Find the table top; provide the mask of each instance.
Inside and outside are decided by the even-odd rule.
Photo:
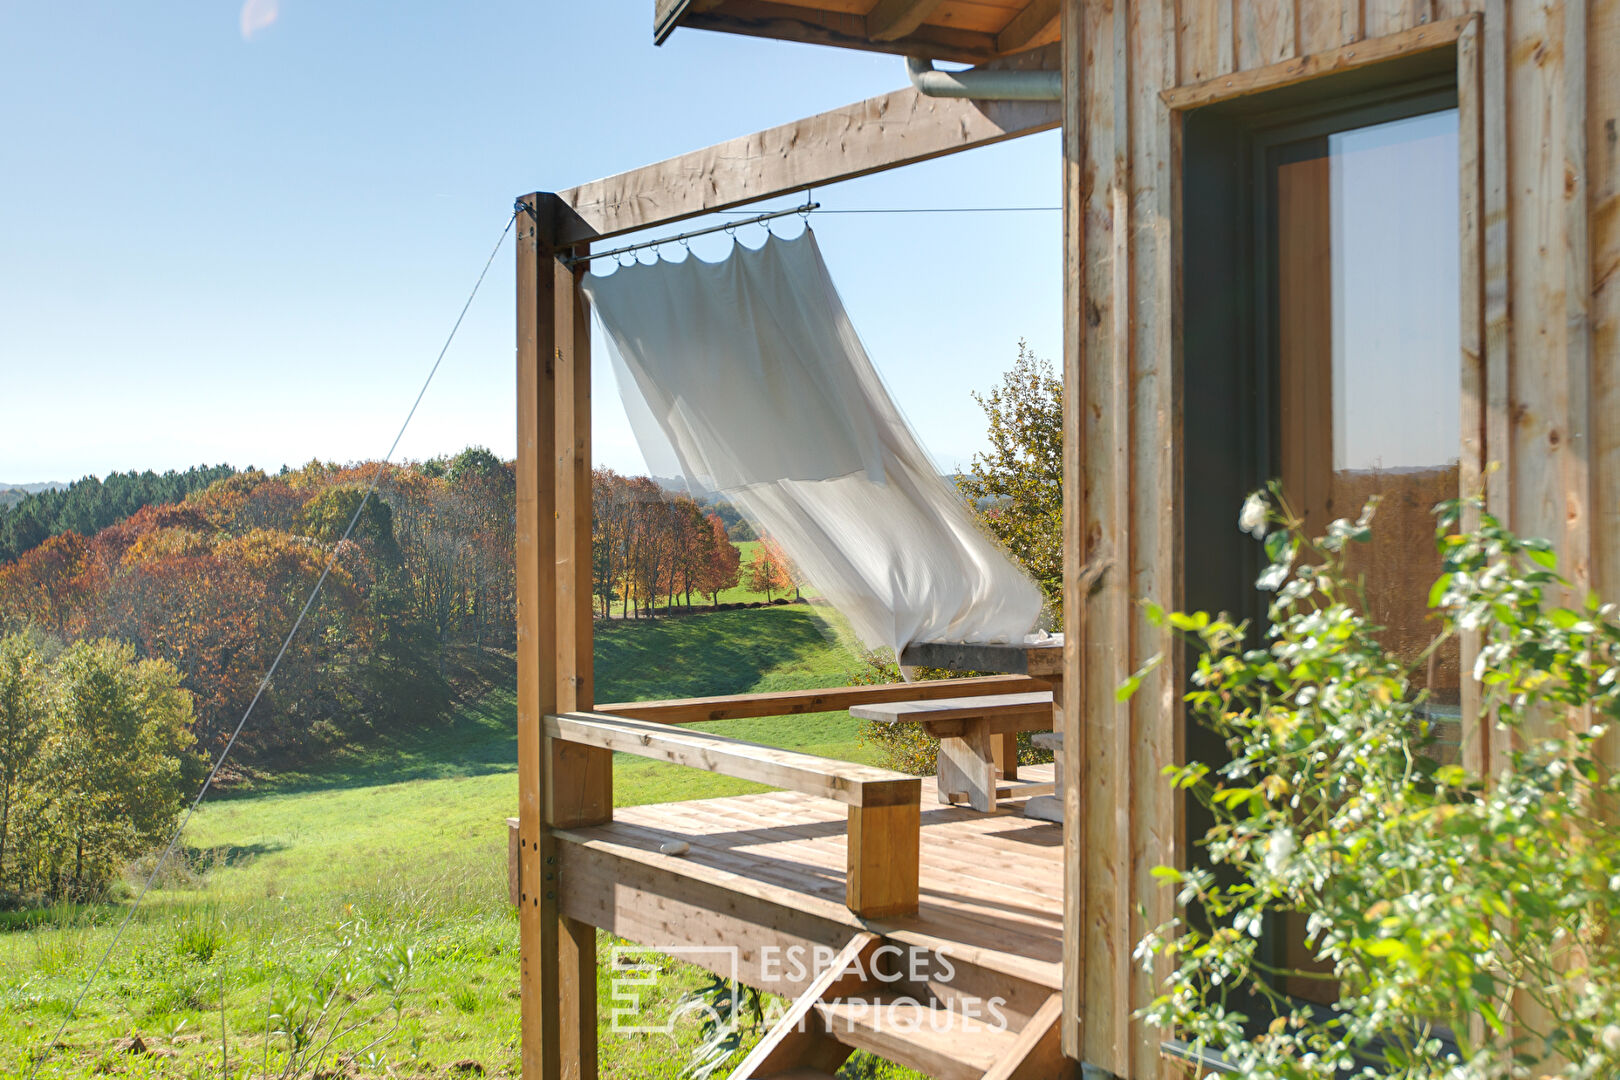
[[[925,722],[1026,714],[1050,720],[1052,713],[1052,694],[1049,690],[1028,693],[898,702],[888,702],[853,706],[848,710],[852,717],[877,721],[894,722],[903,720]]]
[[[1010,643],[914,642],[905,647],[899,659],[902,666],[932,667],[958,671],[974,671],[1029,675],[1038,678],[1061,676],[1063,671],[1063,640],[1059,637],[1036,642]]]

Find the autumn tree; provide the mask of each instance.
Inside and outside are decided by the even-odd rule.
[[[751,591],[765,593],[769,601],[775,592],[784,592],[791,588],[797,590],[798,586],[791,564],[775,540],[765,536],[757,543],[747,576],[747,584]]]
[[[740,574],[740,551],[730,540],[726,525],[718,513],[710,513],[705,519],[708,535],[703,546],[701,561],[697,571],[697,587],[700,594],[709,597],[712,606],[718,606],[718,594],[735,586]]]
[[[987,417],[989,450],[974,455],[971,473],[958,478],[958,489],[973,502],[977,516],[1039,585],[1055,615],[1061,615],[1062,589],[1062,387],[1050,361],[1037,358],[1022,339],[1013,367],[1004,374],[1000,385],[986,394],[972,394]]]

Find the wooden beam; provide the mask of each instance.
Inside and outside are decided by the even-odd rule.
[[[544,730],[548,737],[673,763],[829,799],[857,807],[918,802],[921,779],[903,773],[662,725],[650,724],[597,713],[572,713],[545,717]]]
[[[998,675],[956,680],[931,680],[918,682],[638,702],[611,703],[597,706],[593,711],[645,722],[675,724],[746,718],[781,716],[846,710],[856,706],[886,702],[931,700],[969,695],[1005,695],[1045,690],[1046,683],[1021,675]]]
[[[852,1048],[833,1038],[824,1019],[814,1009],[818,1002],[851,995],[867,983],[863,973],[869,968],[869,955],[881,940],[875,935],[863,932],[856,935],[801,995],[790,1004],[777,1022],[730,1074],[728,1080],[755,1080],[788,1074],[793,1070],[818,1070],[824,1075],[835,1073],[852,1052]]]
[[[981,671],[1020,674],[1044,678],[1062,675],[1063,646],[1055,640],[1041,643],[986,643],[912,642],[903,649],[899,661],[902,666],[935,667],[958,671]]]
[[[551,640],[556,627],[556,477],[551,458],[555,426],[554,352],[556,347],[554,248],[545,226],[555,217],[545,195],[524,198],[517,215],[517,454],[516,541],[520,890],[520,955],[521,1067],[524,1080],[561,1080],[558,890],[554,876],[555,844],[543,817],[547,775],[542,717],[556,711],[556,654]]]
[[[866,35],[874,41],[891,41],[912,34],[939,5],[943,0],[880,0],[866,15]]]
[[[560,192],[558,198],[578,215],[578,220],[561,224],[562,234],[570,243],[650,228],[812,187],[818,187],[1050,129],[1059,125],[1057,102],[985,102],[929,98],[907,88]],[[1039,65],[1046,54],[1030,53],[1016,67]]]
[[[577,284],[586,267],[571,268],[554,258],[555,338],[553,369],[556,426],[552,448],[556,496],[556,629],[550,636],[556,650],[557,712],[589,711],[594,704],[594,595],[592,577],[591,367],[589,302]],[[559,742],[547,745],[550,764],[546,812],[548,825],[564,828],[605,822],[612,819],[612,754],[598,749]]]
[[[1063,341],[1061,366],[1063,389],[1062,513],[1064,606],[1064,664],[1067,672],[1080,674],[1085,628],[1086,578],[1083,572],[1086,549],[1081,508],[1085,495],[1083,474],[1085,463],[1082,404],[1086,388],[1084,379],[1086,198],[1088,189],[1084,91],[1085,55],[1085,0],[1062,0],[1061,70],[1063,79],[1062,132]],[[1062,760],[1064,881],[1061,1046],[1064,1055],[1078,1061],[1081,1051],[1081,1012],[1086,959],[1086,932],[1082,920],[1083,856],[1080,843],[1082,821],[1079,795],[1085,784],[1086,738],[1083,724],[1081,678],[1065,678],[1060,711],[1065,748]]]
[[[1399,57],[1409,56],[1453,45],[1475,15],[1460,17],[1417,26],[1407,30],[1245,71],[1227,74],[1161,91],[1160,98],[1173,110],[1185,110],[1296,84],[1325,74],[1352,70]]]
[[[554,642],[557,709],[590,709],[594,691],[594,597],[592,579],[592,508],[590,458],[591,410],[591,361],[588,301],[578,286],[585,267],[575,269],[553,257],[554,346],[551,369],[555,427],[550,446],[555,488],[555,624],[547,636]],[[564,1075],[571,1080],[595,1080],[598,1072],[596,935],[594,927],[559,915],[557,943],[559,1052]],[[612,817],[612,756],[609,752],[545,738],[546,776],[543,813],[547,829],[604,823]]]
[[[859,918],[835,900],[803,895],[768,883],[754,883],[708,867],[693,866],[688,860],[588,839],[594,830],[561,834],[560,868],[566,884],[561,904],[568,915],[604,929],[619,938],[658,949],[679,949],[684,960],[773,993],[796,996],[805,990],[815,973],[807,971],[796,983],[794,967],[777,962],[767,973],[764,958],[789,956],[793,950],[837,949],[863,928]]]
[[[1060,17],[1060,0],[1030,0],[997,35],[997,51],[1004,54],[1014,53],[1055,39],[1059,31]]]
[[[984,1075],[983,1080],[1067,1080],[1079,1074],[1078,1064],[1062,1055],[1060,1042],[1062,1007],[1061,994],[1052,994],[1020,1032],[1013,1046],[1000,1062]]]
[[[1481,26],[1476,18],[1464,30],[1458,41],[1458,148],[1460,180],[1460,307],[1461,443],[1459,489],[1464,499],[1483,494],[1488,461],[1486,429],[1488,382],[1485,369],[1485,232],[1483,71]],[[1463,678],[1460,687],[1461,723],[1461,754],[1464,767],[1475,775],[1490,775],[1490,722],[1481,716],[1481,684],[1473,678]],[[1482,639],[1477,628],[1460,633],[1460,670],[1472,672]],[[1463,528],[1477,529],[1479,513],[1465,503]]]
[[[995,36],[987,32],[924,24],[895,41],[874,40],[867,32],[867,16],[763,0],[728,0],[723,6],[711,11],[689,10],[680,21],[681,26],[775,39],[872,51],[912,54],[971,63],[983,62],[996,57]]]
[[[654,45],[661,45],[680,24],[683,18],[694,5],[694,0],[656,0],[654,24]]]

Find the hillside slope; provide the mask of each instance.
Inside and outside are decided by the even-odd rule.
[[[232,1061],[262,1059],[271,1001],[317,984],[327,964],[373,947],[409,947],[413,968],[386,1056],[406,1076],[468,1075],[449,1066],[475,1060],[490,1075],[516,1074],[516,919],[505,899],[505,819],[517,805],[514,693],[501,687],[458,713],[451,726],[432,735],[347,757],[318,772],[271,778],[263,791],[204,805],[193,822],[185,846],[195,872],[176,874],[152,895],[69,1030],[51,1075],[80,1078],[111,1068],[136,1076],[220,1075],[221,999]],[[608,700],[843,684],[858,661],[806,607],[734,611],[598,628],[599,699]],[[29,1048],[55,1029],[85,972],[106,947],[118,907],[54,910],[11,918],[13,932],[0,934],[0,1075],[19,1071]],[[854,760],[870,760],[847,713],[705,724],[710,730]],[[615,766],[615,796],[620,805],[750,791],[753,785],[660,763],[620,757]],[[602,1076],[676,1078],[695,1039],[687,1030],[678,1043],[604,1033]],[[357,1039],[379,1035],[393,1024],[381,995],[353,990],[355,1014],[382,1013]],[[675,969],[660,990],[670,1000],[699,981],[690,969]],[[111,1047],[132,1032],[167,1057],[133,1055]],[[903,1075],[869,1062],[870,1076]]]

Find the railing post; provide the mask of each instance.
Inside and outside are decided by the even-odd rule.
[[[596,1080],[597,1066],[595,929],[560,915],[561,872],[553,829],[605,821],[611,816],[610,759],[545,737],[542,718],[560,709],[588,706],[592,696],[590,547],[589,334],[574,271],[560,260],[555,240],[560,215],[570,212],[553,195],[537,194],[520,200],[517,210],[517,439],[516,542],[519,804],[516,880],[520,918],[522,1066],[523,1080]]]
[[[916,914],[919,900],[920,834],[920,782],[914,780],[864,784],[861,802],[848,807],[846,904],[854,913],[867,918]]]

